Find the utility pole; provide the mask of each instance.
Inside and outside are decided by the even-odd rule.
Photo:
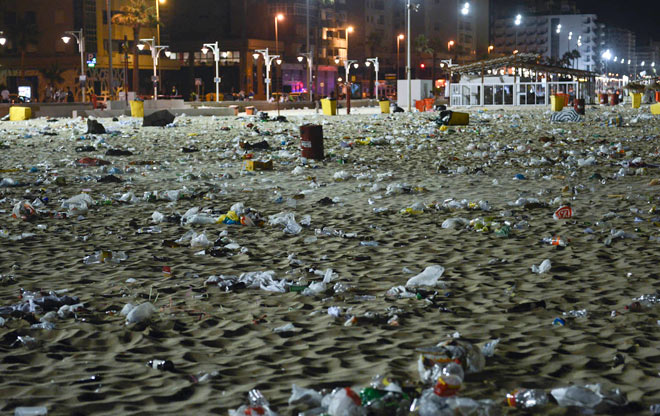
[[[109,90],[110,98],[112,101],[113,95],[114,97],[113,90],[113,65],[112,56],[113,52],[112,45],[112,23],[111,21],[112,17],[111,4],[111,0],[106,0],[107,9],[107,13],[108,35],[108,56],[109,62],[108,60],[109,66]]]

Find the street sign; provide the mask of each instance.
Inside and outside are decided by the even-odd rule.
[[[202,79],[200,78],[195,78],[195,86],[201,86],[202,84]]]
[[[79,78],[80,82],[82,83],[86,82],[87,78],[86,75],[80,75]]]
[[[221,78],[219,77],[215,77],[214,79],[214,83],[219,83],[221,82]]]
[[[88,67],[92,68],[95,67],[97,62],[95,53],[87,53],[87,57],[86,62]]]

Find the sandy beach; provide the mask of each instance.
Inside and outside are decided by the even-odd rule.
[[[548,108],[468,108],[470,125],[439,129],[438,113],[378,114],[376,109],[354,109],[352,115],[329,117],[302,110],[282,111],[288,122],[262,121],[255,117],[178,117],[172,127],[141,127],[141,118],[97,119],[110,133],[89,135],[85,118],[0,122],[0,318],[0,412],[11,415],[17,406],[46,406],[49,415],[223,414],[244,404],[249,390],[258,388],[280,415],[297,414],[308,406],[287,404],[293,384],[327,393],[338,387],[352,387],[357,393],[379,374],[421,392],[417,350],[456,337],[479,346],[500,339],[482,371],[466,374],[459,397],[493,400],[501,414],[524,414],[506,406],[506,395],[519,387],[544,389],[598,383],[626,394],[629,405],[596,413],[649,414],[649,406],[660,402],[660,305],[647,300],[630,307],[637,297],[657,294],[660,238],[660,119],[641,108],[589,106],[583,122],[551,123]],[[325,160],[301,160],[299,126],[308,123],[323,125]],[[434,264],[445,268],[437,284],[391,291]],[[155,306],[150,319],[131,324],[121,312],[126,304],[139,305],[148,302]],[[260,226],[228,224],[220,218],[233,208],[249,208]],[[550,403],[533,411],[537,414],[580,414],[580,409]],[[273,160],[273,170],[251,172],[244,169],[247,152],[256,160]],[[51,291],[64,303],[34,308],[34,300]],[[147,366],[151,360],[170,360],[174,367],[167,372]],[[12,218],[12,211],[25,200],[36,212],[20,211],[28,218]],[[571,218],[552,218],[560,207],[571,207]],[[548,258],[551,269],[540,273],[531,270]],[[263,140],[270,149],[244,149]],[[616,115],[623,119],[621,127],[607,125]]]

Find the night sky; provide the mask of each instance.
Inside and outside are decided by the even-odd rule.
[[[652,37],[654,39],[660,41],[660,2],[656,0],[627,0],[623,1],[607,0],[577,0],[578,7],[582,13],[593,13],[597,14],[601,22],[629,29],[633,31],[644,38]]]

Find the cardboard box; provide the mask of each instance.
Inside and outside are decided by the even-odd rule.
[[[251,171],[258,171],[273,170],[273,161],[271,160],[267,161],[251,160],[246,160],[245,164],[246,170]]]

